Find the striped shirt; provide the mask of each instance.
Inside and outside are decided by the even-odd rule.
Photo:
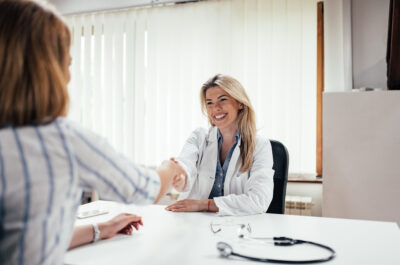
[[[0,129],[0,264],[62,264],[64,255],[70,242],[77,209],[80,204],[82,190],[96,190],[102,199],[120,201],[126,203],[148,204],[153,202],[159,191],[160,187],[159,176],[154,170],[144,168],[130,162],[118,153],[103,139],[97,135],[84,129],[64,118],[60,118],[45,125],[19,127],[21,128],[7,127]]]

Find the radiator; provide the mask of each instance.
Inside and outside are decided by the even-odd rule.
[[[288,196],[290,195],[286,196],[285,209],[285,214],[300,215],[311,216],[311,209],[313,205],[311,197],[299,196]]]

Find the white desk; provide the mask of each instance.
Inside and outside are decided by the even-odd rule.
[[[216,242],[223,241],[230,243],[235,251],[267,257],[292,259],[297,258],[321,257],[327,253],[323,250],[309,246],[279,247],[246,244],[236,236],[237,226],[223,226],[221,232],[217,234],[211,233],[209,222],[230,224],[237,223],[250,223],[253,236],[284,236],[318,242],[332,247],[337,253],[336,258],[328,263],[333,264],[368,264],[391,265],[400,264],[400,231],[396,223],[328,218],[267,214],[239,217],[218,217],[212,213],[174,213],[166,211],[163,206],[157,205],[142,207],[118,204],[113,202],[97,201],[93,203],[81,206],[80,210],[85,210],[95,207],[101,207],[109,210],[110,214],[79,220],[75,225],[79,225],[108,220],[117,214],[123,211],[135,213],[143,217],[144,226],[131,236],[119,235],[114,238],[87,245],[68,252],[65,257],[65,264],[99,265],[104,264],[169,264],[173,265],[184,264],[258,264],[253,262],[232,258],[228,259],[220,258],[216,246]]]

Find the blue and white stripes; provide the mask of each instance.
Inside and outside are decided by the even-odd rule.
[[[49,217],[51,214],[53,204],[54,196],[54,177],[52,164],[48,153],[47,148],[42,135],[38,127],[34,127],[40,143],[43,155],[46,161],[47,169],[47,173],[49,180],[48,191],[49,195],[47,208],[46,213],[46,217],[43,221],[42,228],[42,243],[41,254],[40,263],[43,263],[45,259],[45,254],[47,242],[47,225],[48,227],[47,221]]]
[[[22,218],[23,225],[22,230],[20,234],[19,245],[19,249],[18,264],[24,264],[25,239],[25,234],[27,229],[30,210],[31,205],[30,204],[30,188],[31,182],[24,151],[17,131],[14,129],[12,129],[18,148],[20,158],[23,169],[23,172],[25,184],[25,192],[24,190],[25,198],[24,213]]]
[[[64,133],[60,127],[59,123],[60,122],[56,121],[54,123],[56,127],[60,137],[61,138],[63,147],[65,151],[68,162],[69,168],[70,184],[69,188],[70,187],[67,192],[67,197],[70,197],[71,195],[71,189],[74,177],[72,158],[72,156],[70,152],[70,150],[66,141]]]
[[[81,133],[75,129],[74,132],[77,136],[90,149],[104,160],[104,162],[109,164],[109,166],[113,168],[120,174],[124,177],[133,188],[136,192],[143,196],[144,199],[154,201],[156,197],[150,197],[147,191],[137,186],[131,176],[128,176],[126,170],[121,169],[117,164],[114,159],[107,155],[93,144]],[[133,164],[131,168],[135,170],[136,175],[140,178],[144,179],[146,182],[146,187],[149,180],[149,177],[142,175],[140,171],[139,171]],[[91,172],[100,178],[103,179],[99,173],[92,169],[82,163],[80,163],[85,169]]]
[[[87,171],[95,176],[101,181],[107,185],[118,197],[122,202],[127,203],[126,199],[121,193],[115,185],[113,185],[113,183],[105,177],[103,176],[99,173],[82,162],[78,157],[77,159],[78,165],[80,166]]]
[[[159,176],[155,171],[140,167],[126,160],[97,135],[76,126],[65,119],[59,119],[49,124],[41,126],[30,126],[19,128],[8,127],[0,129],[0,257],[5,260],[4,264],[62,264],[64,252],[68,247],[81,190],[90,187],[98,192],[101,198],[129,203],[151,203],[155,200],[160,188]]]

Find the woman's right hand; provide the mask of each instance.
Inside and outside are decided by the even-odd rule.
[[[178,191],[182,192],[183,191],[186,184],[187,175],[175,175],[173,181],[172,186]],[[174,159],[176,158],[171,158],[169,159],[175,163],[175,164],[179,165],[179,163]]]
[[[178,175],[174,177],[172,186],[178,191],[181,192],[183,191],[186,184],[186,177],[182,175]]]
[[[161,165],[157,168],[157,171],[160,175],[160,173],[164,173],[166,176],[164,177],[168,178],[168,182],[170,182],[172,186],[172,184],[177,176],[186,176],[186,172],[183,169],[179,164],[179,163],[172,158],[169,160],[167,160],[163,161]]]
[[[176,176],[182,176],[182,175],[186,177],[186,173],[180,165],[171,160],[166,160],[162,162],[162,163],[156,170],[160,177],[161,184],[161,188],[159,193],[155,201],[155,203],[157,203],[161,197],[165,195],[169,190],[173,184]]]

